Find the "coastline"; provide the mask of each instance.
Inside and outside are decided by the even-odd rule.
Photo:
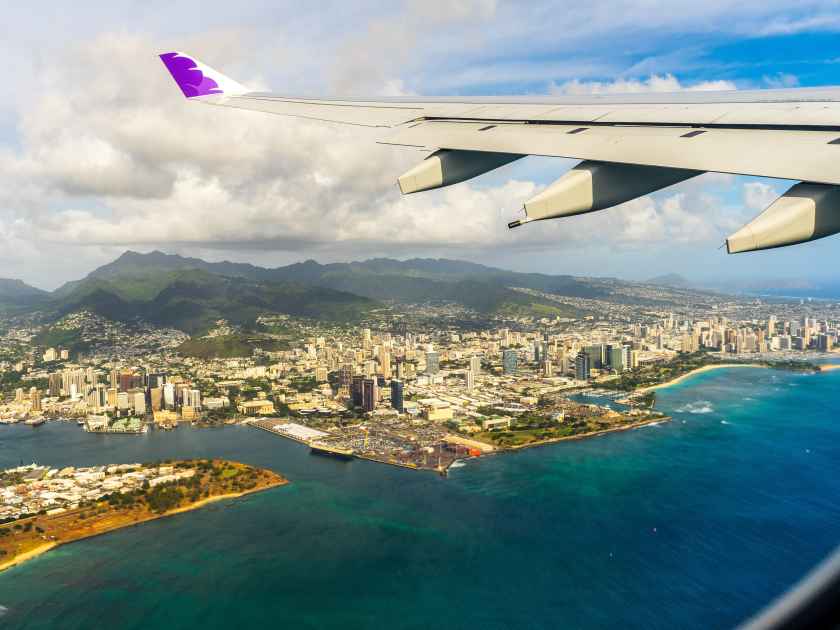
[[[673,419],[669,416],[661,416],[663,417],[651,418],[636,422],[580,434],[546,439],[526,444],[517,445],[498,449],[499,453],[510,451],[516,451],[533,447],[548,445],[566,441],[574,441],[592,438],[612,433],[620,432],[671,421]]]
[[[235,493],[229,493],[207,497],[189,505],[179,507],[160,514],[151,514],[126,523],[104,528],[100,530],[70,540],[46,542],[42,545],[29,550],[10,559],[0,563],[0,573],[43,554],[57,547],[92,538],[115,531],[124,529],[152,521],[199,509],[209,504],[224,500],[234,499],[289,484],[288,479],[282,478],[264,486]]]
[[[771,366],[760,364],[730,363],[728,364],[720,364],[708,365],[694,369],[669,381],[655,385],[640,388],[633,391],[632,393],[643,393],[673,386],[682,382],[695,375],[720,369],[739,368],[762,368],[769,369]]]
[[[495,446],[495,450],[484,454],[479,457],[483,457],[499,455],[535,447],[545,446],[567,441],[578,441],[593,438],[612,433],[626,431],[647,426],[651,426],[672,420],[672,416],[661,416],[663,417],[652,418],[632,423],[609,428],[575,435],[552,438],[519,445],[502,447]],[[454,463],[473,458],[461,458],[453,461],[444,471],[448,471]]]

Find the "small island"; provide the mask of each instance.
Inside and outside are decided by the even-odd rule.
[[[232,461],[213,459],[197,459],[139,464],[125,464],[81,468],[69,467],[58,469],[32,464],[0,472],[0,571],[28,560],[57,546],[156,519],[199,508],[211,502],[239,497],[289,483],[285,478],[272,471]]]

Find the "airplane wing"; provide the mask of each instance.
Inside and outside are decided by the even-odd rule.
[[[174,52],[160,56],[187,98],[209,104],[326,122],[382,128],[384,144],[428,149],[432,154],[397,180],[404,195],[462,182],[530,154],[578,159],[582,162],[524,205],[525,217],[509,226],[605,209],[709,171],[801,181],[725,242],[730,253],[779,247],[822,238],[840,230],[840,88],[508,98],[500,97],[340,99],[302,98],[252,91],[186,54]]]

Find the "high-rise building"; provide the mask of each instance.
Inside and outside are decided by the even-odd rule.
[[[478,355],[474,355],[470,358],[469,367],[470,371],[476,376],[481,373],[481,359]]]
[[[518,352],[513,349],[507,349],[503,351],[502,360],[503,370],[505,374],[512,374],[516,372],[518,364]]]
[[[585,381],[590,379],[591,363],[591,359],[589,353],[582,351],[578,353],[575,359],[575,375],[577,380]]]
[[[175,387],[173,383],[166,383],[163,388],[163,400],[165,408],[172,410],[175,408],[176,399],[175,394]]]
[[[351,393],[352,402],[354,407],[362,407],[364,400],[363,395],[365,378],[361,375],[352,376]]]
[[[391,397],[391,406],[399,412],[402,413],[404,408],[404,384],[400,381],[395,379],[390,381]]]
[[[363,398],[362,407],[365,412],[369,412],[374,410],[378,401],[379,392],[378,391],[378,384],[376,379],[366,379],[363,380]]]
[[[379,356],[379,360],[380,372],[385,379],[391,379],[391,369],[390,352],[384,348],[380,348]]]
[[[352,364],[345,364],[340,367],[338,377],[339,388],[341,389],[342,394],[349,394],[352,381]]]
[[[145,415],[146,411],[146,398],[144,392],[136,392],[131,395],[131,403],[135,414],[140,415]]]
[[[475,386],[475,374],[472,369],[466,369],[465,372],[465,386],[468,391],[472,391]]]
[[[542,363],[542,373],[544,378],[550,378],[554,376],[554,371],[552,361],[545,359]]]
[[[50,396],[58,396],[61,394],[62,380],[60,373],[50,373],[48,379],[48,390]]]
[[[610,347],[609,360],[609,365],[611,369],[617,372],[624,372],[628,364],[625,361],[625,347],[612,346]]]
[[[38,389],[34,387],[30,389],[30,394],[31,408],[33,412],[38,412],[42,411],[41,393]]]
[[[152,411],[161,411],[163,407],[163,387],[156,387],[151,389],[150,390],[150,399],[151,407]]]
[[[439,356],[437,352],[429,350],[431,351],[426,352],[426,374],[433,375],[438,373],[440,368]]]
[[[596,344],[598,345],[586,346],[583,350],[589,357],[591,367],[598,369],[603,368],[607,360],[606,353],[606,346],[603,344]]]

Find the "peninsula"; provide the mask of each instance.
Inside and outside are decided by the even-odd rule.
[[[226,460],[200,459],[146,464],[131,464],[59,469],[42,467],[34,464],[0,472],[0,495],[3,519],[0,525],[0,571],[28,560],[57,546],[156,519],[199,508],[211,502],[239,497],[289,483],[286,479],[272,471]]]

